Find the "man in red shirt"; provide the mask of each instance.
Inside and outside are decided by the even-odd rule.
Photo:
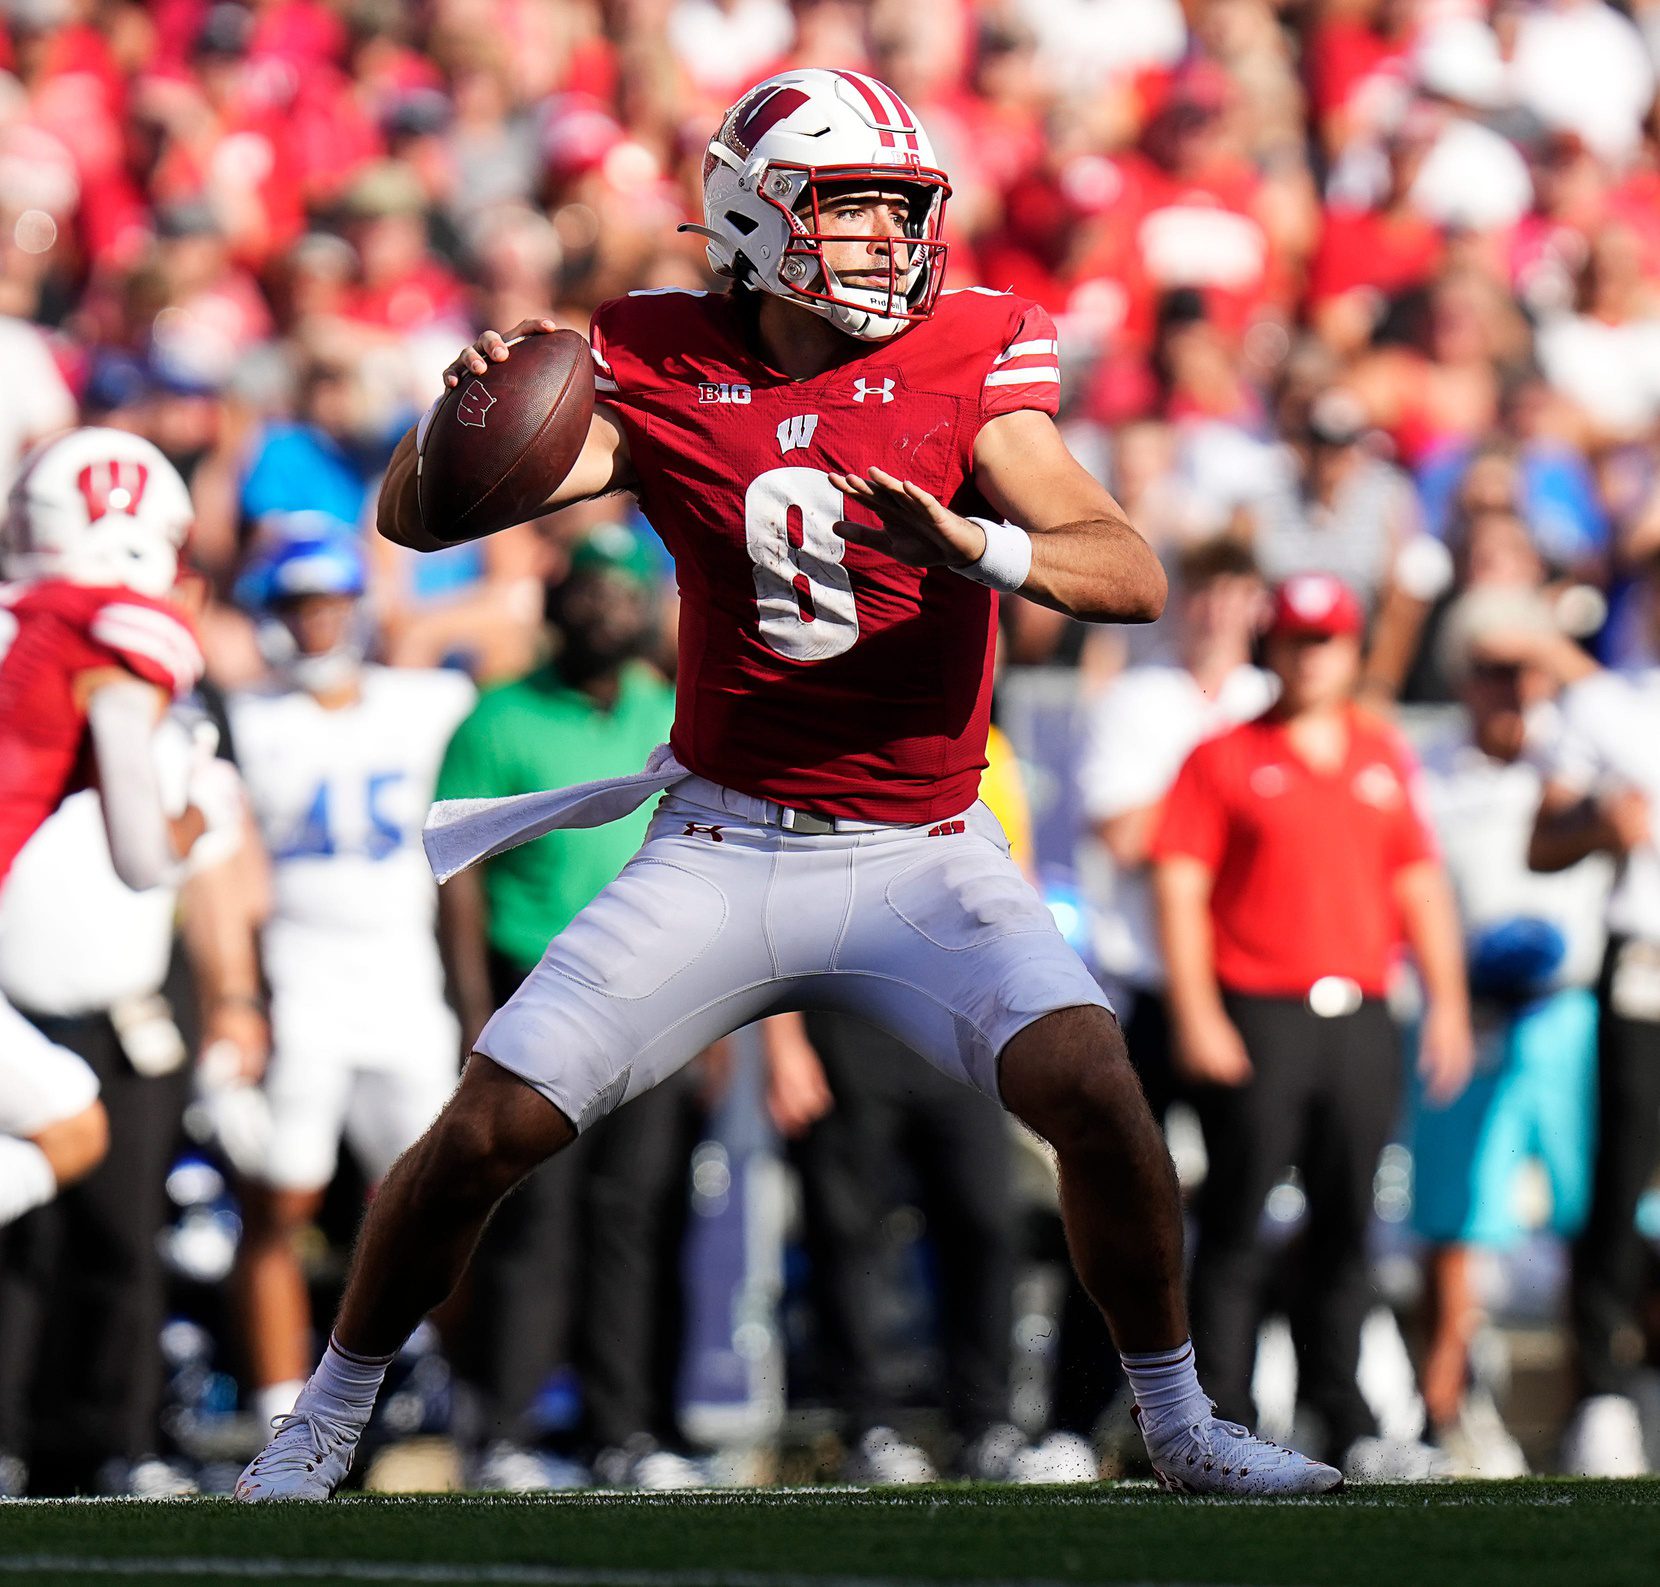
[[[1178,1067],[1193,1085],[1211,1162],[1199,1206],[1199,1242],[1192,1282],[1194,1335],[1222,1415],[1247,1412],[1268,1255],[1257,1233],[1267,1194],[1293,1163],[1301,1169],[1309,1201],[1306,1268],[1320,1276],[1296,1325],[1303,1401],[1320,1417],[1331,1455],[1361,1471],[1385,1453],[1356,1380],[1361,1325],[1372,1301],[1364,1246],[1375,1166],[1396,1116],[1401,1077],[1397,1035],[1383,998],[1402,943],[1415,954],[1428,999],[1422,1062],[1432,1095],[1455,1095],[1469,1073],[1471,1042],[1459,930],[1448,884],[1412,795],[1414,764],[1396,732],[1351,703],[1361,655],[1362,611],[1355,594],[1330,574],[1304,574],[1278,590],[1266,657],[1283,691],[1273,710],[1196,748],[1177,777],[1152,845]]]
[[[639,292],[601,306],[591,329],[597,403],[582,457],[545,507],[632,489],[674,557],[682,601],[674,733],[640,776],[484,808],[439,809],[426,838],[441,875],[575,817],[606,820],[664,792],[641,853],[567,928],[478,1038],[456,1097],[388,1177],[366,1221],[333,1340],[293,1411],[237,1484],[241,1499],[326,1498],[344,1478],[392,1352],[458,1279],[491,1205],[537,1163],[727,1032],[779,1009],[859,1012],[954,1076],[990,1095],[1055,1145],[1067,1233],[1083,1281],[1111,1323],[1156,1472],[1178,1490],[1267,1495],[1331,1491],[1341,1474],[1217,1420],[1197,1378],[1182,1297],[1181,1222],[1172,1166],[1097,985],[1063,942],[978,794],[986,744],[998,591],[1017,592],[1084,620],[1152,620],[1164,605],[1163,570],[1112,499],[1070,454],[1053,422],[1061,377],[1055,328],[1040,306],[996,291],[942,292],[947,181],[911,111],[886,85],[857,73],[800,68],[762,82],[732,108],[706,150],[702,235],[731,292]],[[381,494],[379,526],[399,543],[433,550],[450,526],[424,519],[415,481],[423,436],[455,420],[449,404],[399,444]],[[489,331],[450,366],[450,383],[482,381],[511,347]]]

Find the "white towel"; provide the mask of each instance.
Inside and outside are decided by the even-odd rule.
[[[565,788],[509,797],[439,801],[431,807],[423,829],[423,845],[432,871],[440,884],[480,861],[559,829],[603,826],[632,813],[649,798],[690,776],[666,744],[656,747],[642,772],[622,777],[592,781]]]

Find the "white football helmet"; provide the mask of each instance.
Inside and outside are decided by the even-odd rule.
[[[176,581],[178,556],[195,516],[188,490],[174,467],[153,443],[132,433],[109,428],[86,428],[70,431],[31,450],[10,493],[4,532],[5,572],[14,579],[59,578],[76,584],[121,586],[154,596],[166,595]]]
[[[915,116],[894,91],[872,77],[850,71],[804,68],[778,74],[753,87],[730,109],[707,150],[703,170],[705,225],[682,227],[707,237],[711,269],[811,309],[854,338],[884,340],[931,314],[943,281],[946,245],[940,238],[950,182],[934,163],[933,148]],[[823,260],[821,242],[860,239],[823,236],[819,220],[821,191],[827,186],[867,181],[911,193],[909,241],[889,248],[887,286],[861,289],[840,281]]]

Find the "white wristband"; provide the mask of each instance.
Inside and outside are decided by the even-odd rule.
[[[970,521],[980,526],[986,535],[985,549],[979,561],[956,567],[955,571],[972,581],[1003,592],[1012,592],[1021,588],[1029,575],[1032,562],[1031,536],[1014,524],[971,516]]]

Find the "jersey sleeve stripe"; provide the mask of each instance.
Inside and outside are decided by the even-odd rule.
[[[94,639],[115,649],[132,651],[159,662],[174,676],[191,682],[201,669],[201,656],[195,645],[182,637],[133,620],[128,615],[106,618],[102,615],[91,630]]]
[[[595,348],[590,347],[591,358],[598,369],[608,375],[614,374],[606,358]]]
[[[134,605],[112,604],[98,612],[89,626],[89,632],[94,639],[112,649],[143,657],[160,666],[174,681],[176,689],[182,692],[193,686],[204,670],[201,654],[194,638],[182,624],[160,612]]]
[[[987,375],[984,383],[985,387],[1025,384],[1047,384],[1058,385],[1060,381],[1060,369],[1054,365],[1029,369],[1015,369],[995,370]]]
[[[1035,339],[1013,343],[997,356],[994,362],[1000,364],[1026,356],[1045,355],[1051,358],[1058,357],[1059,349],[1058,339]]]
[[[617,393],[621,390],[616,381],[596,372],[594,379],[594,388],[597,393]]]

